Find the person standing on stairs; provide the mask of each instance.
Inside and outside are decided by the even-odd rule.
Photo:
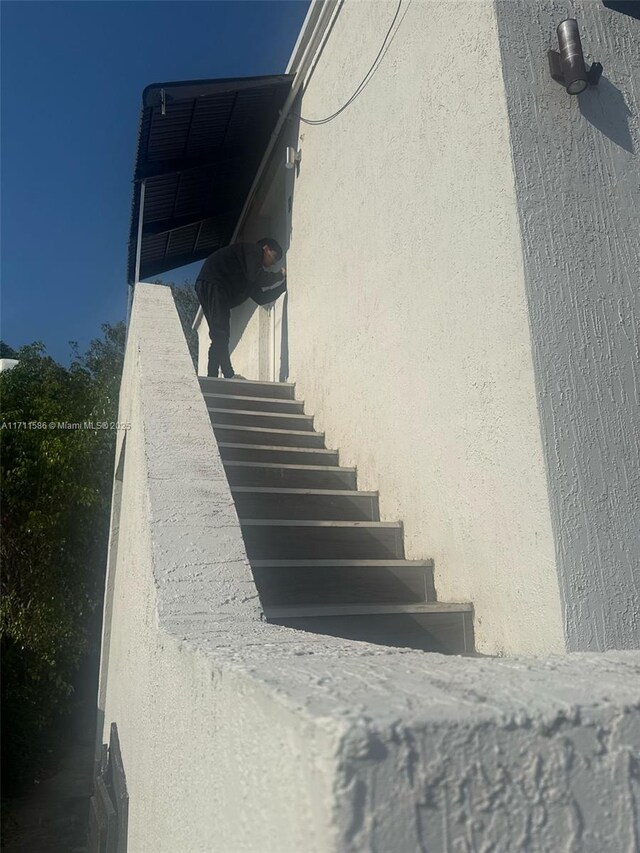
[[[195,283],[195,289],[208,325],[211,342],[209,350],[207,376],[217,377],[220,368],[225,378],[239,377],[234,372],[229,356],[230,316],[231,308],[238,306],[249,298],[262,306],[274,301],[286,290],[286,271],[283,267],[280,273],[268,272],[266,268],[274,266],[282,257],[282,249],[274,238],[264,238],[254,243],[235,243],[216,251],[206,259]]]

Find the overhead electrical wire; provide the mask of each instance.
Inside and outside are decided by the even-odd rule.
[[[399,0],[395,14],[385,36],[381,47],[374,61],[361,82],[353,94],[343,106],[331,115],[321,119],[307,119],[294,113],[293,115],[298,118],[304,123],[310,125],[320,125],[325,124],[331,121],[343,112],[356,98],[362,91],[368,83],[377,69],[384,54],[390,45],[393,38],[387,43],[389,37],[398,17],[402,4],[403,0]],[[401,24],[412,1],[411,0],[400,23]]]

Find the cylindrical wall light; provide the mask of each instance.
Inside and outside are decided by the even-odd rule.
[[[573,19],[568,19],[561,22],[557,28],[558,41],[565,86],[568,93],[572,95],[578,94],[587,88],[587,75],[577,20]]]
[[[593,63],[588,71],[585,65],[577,19],[565,19],[558,25],[557,32],[559,52],[552,50],[548,52],[550,71],[552,78],[564,86],[569,95],[577,95],[584,91],[588,85],[596,85],[602,73],[602,65],[598,63]]]

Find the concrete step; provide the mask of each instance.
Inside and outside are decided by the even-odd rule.
[[[320,605],[273,605],[263,609],[268,619],[347,616],[405,614],[422,614],[460,612],[472,612],[471,604],[461,603],[423,602],[410,603],[340,604]]]
[[[394,605],[378,605],[310,607],[266,607],[265,612],[270,622],[296,629],[353,640],[359,640],[381,645],[449,654],[472,654],[474,650],[473,625],[473,613],[470,604],[428,604]]]
[[[228,461],[238,461],[265,462],[273,464],[301,464],[309,466],[337,466],[339,460],[338,451],[321,448],[302,448],[273,445],[250,444],[226,441],[220,438],[217,442],[224,465]]]
[[[294,488],[338,489],[355,490],[357,486],[356,468],[344,468],[337,466],[327,466],[225,461],[224,465],[230,485]]]
[[[208,408],[210,419],[214,425],[222,425],[231,424],[291,431],[313,431],[313,417],[302,414],[291,414],[276,412],[267,412],[244,410]]]
[[[317,559],[404,559],[403,527],[401,522],[352,521],[336,521],[240,519],[244,539],[249,559],[289,559],[313,557]]]
[[[268,412],[278,412],[286,414],[304,414],[304,406],[303,402],[291,399],[245,396],[203,392],[204,399],[209,409],[229,409]]]
[[[378,493],[340,490],[283,488],[246,486],[233,486],[232,491],[239,518],[268,519],[352,520],[379,521]]]
[[[415,603],[435,600],[435,591],[433,581],[433,561],[387,560],[252,560],[252,569],[263,606],[388,603]]]
[[[198,380],[203,391],[207,393],[221,393],[227,395],[252,396],[287,399],[294,399],[295,384],[291,383],[280,383],[264,381],[224,379],[198,376]]]
[[[324,433],[305,431],[245,426],[233,424],[214,424],[213,429],[218,441],[259,445],[284,446],[291,446],[307,448],[324,448]]]
[[[356,492],[356,469],[339,467],[338,451],[324,448],[324,434],[313,431],[313,418],[304,414],[304,405],[294,399],[294,384],[274,383],[199,378],[239,517],[244,540],[265,614],[271,622],[300,630],[389,646],[444,653],[465,654],[474,653],[472,605],[435,602],[432,561],[405,561],[402,522],[380,522],[377,492]]]

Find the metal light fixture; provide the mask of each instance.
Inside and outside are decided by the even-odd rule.
[[[296,151],[295,147],[286,147],[286,153],[285,166],[289,169],[293,169],[296,165],[300,163],[302,154],[300,150]]]
[[[585,64],[577,20],[573,19],[565,19],[558,25],[557,32],[559,51],[549,50],[548,55],[550,71],[552,78],[565,87],[569,95],[577,95],[584,91],[588,85],[596,86],[604,68],[600,63],[593,63],[587,71]]]

